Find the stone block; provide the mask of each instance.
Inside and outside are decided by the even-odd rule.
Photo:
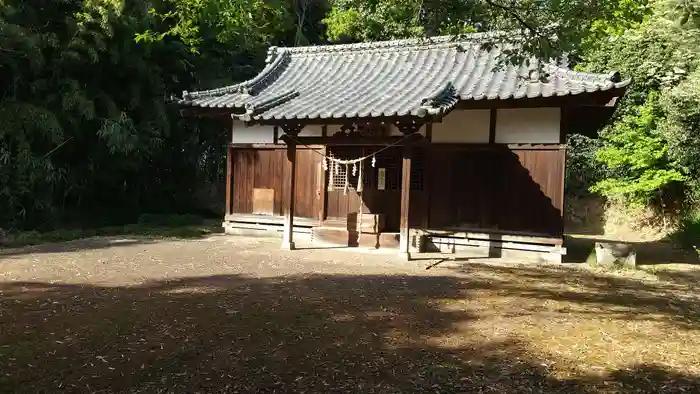
[[[596,261],[598,265],[606,267],[619,267],[636,268],[636,252],[633,245],[625,243],[607,242],[596,242],[595,246],[596,256]]]

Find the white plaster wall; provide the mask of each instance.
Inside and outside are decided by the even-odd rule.
[[[242,121],[233,121],[233,127],[232,142],[238,144],[274,144],[274,126],[262,125],[258,125],[246,126]],[[304,127],[299,135],[303,137],[318,137],[322,136],[322,125],[309,125]],[[278,137],[280,137],[284,134],[281,128],[278,128]]]
[[[497,115],[495,143],[558,143],[560,140],[560,118],[561,114],[559,108],[519,108],[515,109],[499,109]]]
[[[453,110],[444,117],[441,123],[433,123],[432,140],[433,143],[489,143],[489,135],[490,110]]]
[[[499,109],[497,114],[496,135],[495,143],[559,143],[560,117],[560,108],[518,108],[516,109]],[[441,123],[433,123],[432,143],[489,143],[490,110],[454,110],[444,117]],[[234,120],[232,142],[243,144],[274,144],[274,127],[257,125],[247,126],[242,122]],[[299,136],[322,136],[322,125],[310,125],[303,128]],[[403,135],[393,124],[390,129],[392,136],[399,136]],[[327,132],[330,136],[340,128],[336,125],[330,125]],[[425,135],[425,126],[420,129],[420,134]],[[284,135],[280,128],[279,135]]]
[[[306,125],[301,131],[299,135],[301,137],[321,137],[322,135],[322,125]]]
[[[389,126],[390,134],[390,136],[403,136],[403,135],[399,129],[393,124]],[[424,128],[421,128],[421,132],[423,129]]]
[[[274,144],[274,126],[260,126],[262,125],[247,126],[242,122],[238,121],[234,121],[233,124],[232,139],[232,143],[237,144]]]

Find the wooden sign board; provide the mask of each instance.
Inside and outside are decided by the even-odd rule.
[[[253,191],[253,214],[268,215],[274,215],[274,189],[264,189],[254,188]]]
[[[386,169],[384,168],[379,168],[378,170],[377,185],[377,189],[380,190],[385,190],[386,188]]]

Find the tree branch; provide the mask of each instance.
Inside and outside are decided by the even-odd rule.
[[[488,4],[505,12],[512,17],[518,21],[523,27],[531,32],[535,36],[542,39],[546,40],[551,47],[558,49],[560,49],[559,45],[546,35],[542,34],[540,30],[536,27],[527,22],[516,10],[517,7],[515,5],[509,6],[496,2],[492,0],[485,0],[487,4]]]
[[[539,35],[539,31],[534,27],[527,22],[515,11],[514,7],[510,7],[499,3],[495,3],[494,1],[490,0],[485,0],[487,4],[491,5],[491,6],[502,10],[509,14],[519,22],[522,26],[531,31],[534,35]]]

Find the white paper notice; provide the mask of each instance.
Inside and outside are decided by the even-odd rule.
[[[385,190],[386,184],[385,186],[386,180],[386,169],[384,168],[379,168],[378,171],[377,186],[378,190]]]

